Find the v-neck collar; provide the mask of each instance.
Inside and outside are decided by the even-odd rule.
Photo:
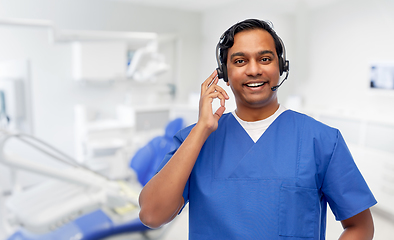
[[[223,117],[227,119],[219,129],[215,136],[212,149],[216,149],[217,151],[209,152],[214,155],[215,161],[212,161],[214,178],[219,179],[259,178],[265,176],[278,175],[275,163],[278,158],[278,154],[287,154],[286,151],[279,153],[276,148],[272,148],[271,146],[276,146],[283,137],[283,132],[288,130],[279,128],[278,125],[282,124],[292,111],[290,110],[286,110],[277,117],[258,140],[256,144],[251,138],[241,125],[232,114]],[[268,168],[264,170],[260,163],[256,159],[264,160],[267,167]],[[285,144],[293,145],[293,142]],[[217,149],[223,149],[221,151]]]
[[[278,114],[268,125],[264,131],[262,127],[261,129],[263,132],[259,137],[256,142],[255,142],[244,127],[240,121],[242,121],[246,123],[249,123],[245,121],[244,121],[237,116],[233,115],[237,113],[233,112],[231,113],[232,117],[238,124],[235,125],[238,126],[243,130],[237,130],[248,136],[248,140],[249,138],[253,143],[257,143],[265,134],[265,132],[269,130],[276,120],[285,112],[289,109],[284,108],[285,107],[280,106],[276,112],[274,114],[267,118],[263,120],[259,120],[262,121],[267,120],[270,118],[274,117],[274,116],[278,111],[282,111],[279,109],[283,107],[283,111]]]

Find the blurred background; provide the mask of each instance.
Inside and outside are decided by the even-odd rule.
[[[394,233],[394,112],[394,33],[394,2],[390,0],[246,0],[242,1],[228,0],[143,0],[0,0],[0,121],[1,127],[0,194],[0,239],[54,239],[54,232],[96,209],[102,209],[110,218],[109,223],[119,226],[136,216],[135,210],[113,210],[121,205],[110,193],[114,182],[120,180],[135,184],[133,197],[144,183],[139,174],[143,166],[131,163],[133,158],[144,154],[140,150],[149,145],[155,154],[163,150],[169,135],[197,120],[200,85],[216,68],[215,47],[222,33],[233,24],[248,18],[257,18],[271,21],[277,33],[283,40],[290,65],[290,77],[278,90],[279,102],[289,108],[305,113],[341,130],[358,165],[379,203],[372,210],[375,221],[375,239],[390,239]],[[187,210],[167,228],[151,236],[140,234],[132,238],[187,239]],[[342,229],[330,213],[328,217],[327,239],[337,239]],[[54,190],[69,187],[72,194],[62,197],[45,195]],[[80,173],[63,170],[72,168],[69,163],[83,167],[80,178],[74,177]],[[81,232],[88,231],[80,229],[66,239],[83,239]],[[60,181],[77,182],[82,188],[61,185]],[[226,111],[235,110],[234,98],[230,96]],[[54,151],[70,162],[59,162],[49,151]],[[75,196],[73,204],[59,202],[71,196]],[[42,210],[51,208],[48,212],[38,219]],[[109,187],[104,190],[98,188],[100,184]],[[221,83],[228,93],[232,91]],[[49,179],[54,182],[45,187]],[[124,239],[119,236],[108,239]],[[80,197],[88,192],[89,196]]]

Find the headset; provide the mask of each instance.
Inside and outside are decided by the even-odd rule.
[[[279,85],[277,85],[271,88],[272,91],[276,91],[282,84],[287,78],[289,74],[289,62],[286,58],[286,51],[283,42],[279,36],[277,36],[278,39],[282,47],[283,51],[282,55],[278,57],[280,75],[281,77],[284,72],[286,72],[286,75]],[[218,76],[219,79],[223,79],[226,82],[228,82],[227,68],[226,64],[222,63],[220,57],[220,44],[223,43],[225,36],[228,31],[224,32],[226,33],[223,33],[216,47],[216,58],[218,66],[217,70]]]

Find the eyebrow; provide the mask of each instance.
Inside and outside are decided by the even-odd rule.
[[[274,52],[270,50],[262,50],[264,51],[260,51],[259,50],[258,55],[271,54],[273,56],[275,56]],[[231,61],[234,57],[241,56],[245,56],[245,53],[241,52],[235,52],[237,53],[233,53],[230,57]]]

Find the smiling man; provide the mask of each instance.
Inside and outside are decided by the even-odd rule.
[[[187,203],[189,203],[189,239],[270,239],[304,239],[325,239],[327,203],[345,229],[339,239],[372,239],[374,230],[372,218],[369,209],[376,201],[355,164],[339,131],[323,124],[307,116],[284,108],[278,101],[276,91],[283,81],[278,82],[285,71],[288,76],[288,64],[283,43],[268,23],[257,19],[249,19],[234,25],[224,33],[217,47],[218,69],[202,83],[198,123],[181,130],[174,138],[177,148],[165,157],[159,171],[146,185],[140,195],[140,218],[143,223],[153,228],[159,227],[175,218]],[[226,91],[217,85],[219,78],[223,78],[234,93],[237,107],[235,111],[225,114],[225,102],[228,98]],[[212,100],[219,97],[221,105],[214,114],[212,110]]]
[[[231,88],[235,97],[237,106],[236,115],[246,121],[256,121],[264,119],[272,115],[279,107],[276,91],[272,91],[270,87],[277,86],[280,74],[279,67],[279,63],[275,48],[275,42],[271,35],[266,30],[256,29],[257,30],[242,31],[234,36],[234,45],[229,49],[227,61],[228,77],[231,80],[226,82]]]

